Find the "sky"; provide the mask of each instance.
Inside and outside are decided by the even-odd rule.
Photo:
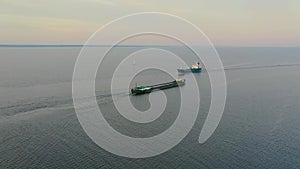
[[[139,12],[161,12],[168,13],[179,16],[188,20],[194,24],[202,30],[214,44],[218,45],[259,46],[300,46],[300,0],[202,0],[98,0],[0,0],[0,44],[84,44],[87,39],[97,30],[107,23],[122,16]]]

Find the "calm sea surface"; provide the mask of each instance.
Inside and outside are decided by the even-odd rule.
[[[221,121],[217,129],[210,139],[204,144],[198,144],[198,138],[210,105],[210,87],[208,75],[205,71],[195,76],[198,83],[201,96],[200,110],[194,127],[183,141],[172,149],[158,156],[144,159],[133,159],[120,157],[112,154],[99,147],[85,134],[78,121],[73,107],[72,96],[72,75],[75,62],[81,47],[73,47],[0,47],[0,168],[97,168],[221,168],[300,168],[300,48],[291,48],[251,47],[247,48],[235,47],[221,47],[217,48],[225,69],[228,90],[225,110]],[[160,133],[172,125],[178,113],[180,97],[178,88],[169,89],[164,91],[168,99],[166,110],[158,120],[147,124],[138,124],[127,121],[118,114],[111,99],[110,86],[111,74],[121,57],[140,49],[139,47],[116,47],[107,58],[104,65],[100,67],[96,81],[96,95],[99,106],[108,122],[118,131],[132,137],[149,137]],[[171,80],[170,76],[163,72],[156,70],[148,70],[140,73],[132,82],[132,86],[136,83],[143,85],[152,84]],[[150,107],[147,94],[135,97],[131,96],[131,102],[138,110],[145,111]],[[178,47],[163,47],[184,56],[188,56],[188,65],[195,62],[189,51]],[[121,99],[128,96],[128,88],[121,88],[116,94],[117,98]],[[183,78],[187,79],[192,78],[193,74],[186,74]],[[161,62],[169,62],[162,58]]]

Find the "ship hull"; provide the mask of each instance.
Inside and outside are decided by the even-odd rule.
[[[187,69],[178,69],[176,70],[180,73],[192,72],[193,73],[200,73],[202,69],[203,68],[189,68]]]
[[[175,87],[181,86],[185,84],[185,80],[183,79],[179,79],[181,80],[173,80],[175,81],[159,84],[158,84],[150,86],[143,86],[142,88],[140,87],[136,87],[132,89],[131,90],[131,94],[135,95],[139,95],[143,94],[150,93],[155,90],[162,90]]]

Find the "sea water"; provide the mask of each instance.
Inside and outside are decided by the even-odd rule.
[[[28,167],[43,168],[47,167],[58,168],[184,168],[300,168],[300,162],[300,52],[300,48],[266,47],[216,47],[224,66],[227,83],[227,98],[224,113],[219,126],[209,140],[203,144],[198,143],[199,134],[206,118],[210,103],[210,85],[208,75],[205,71],[199,74],[187,74],[179,78],[190,79],[193,75],[198,82],[201,99],[199,113],[193,128],[184,140],[172,149],[160,155],[144,159],[133,159],[121,157],[110,153],[99,147],[86,135],[79,123],[73,107],[72,96],[72,76],[75,62],[81,48],[80,46],[52,46],[0,47],[0,168],[24,168]],[[112,68],[120,60],[120,56],[127,55],[141,47],[116,47],[107,61],[106,66],[102,66],[98,71],[95,93],[99,105],[107,121],[120,132],[131,137],[149,137],[160,133],[172,125],[178,113],[180,97],[178,88],[168,89],[164,91],[169,98],[165,113],[153,123],[139,124],[124,120],[116,110],[111,97],[110,84]],[[132,82],[133,87],[136,83],[143,85],[172,80],[170,76],[163,72],[156,70],[149,70],[140,73]],[[149,95],[142,95],[137,97],[129,96],[132,103],[138,110],[144,111],[150,108]],[[128,96],[130,90],[125,87],[116,93],[117,98],[122,99]],[[192,55],[189,51],[174,47],[163,47],[175,51],[184,56]],[[198,61],[192,58],[187,62],[191,64]],[[162,58],[161,62],[169,61]]]

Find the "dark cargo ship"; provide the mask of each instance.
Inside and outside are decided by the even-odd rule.
[[[176,79],[176,80],[169,82],[159,84],[148,86],[138,86],[134,88],[131,89],[131,94],[136,95],[144,94],[149,93],[155,90],[160,90],[176,87],[180,86],[185,84],[185,79]]]

